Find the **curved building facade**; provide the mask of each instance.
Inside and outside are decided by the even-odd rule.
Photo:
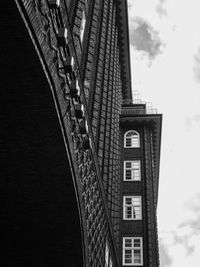
[[[162,116],[158,114],[147,114],[146,105],[133,104],[131,84],[127,5],[125,0],[16,0],[2,5],[1,12],[2,90],[5,107],[2,113],[2,148],[1,153],[3,165],[2,180],[2,223],[3,235],[2,250],[4,250],[5,266],[81,266],[90,267],[141,266],[156,267],[159,263],[156,218]]]

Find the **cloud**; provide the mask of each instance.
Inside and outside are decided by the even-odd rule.
[[[165,245],[162,241],[161,239],[159,243],[159,247],[160,261],[162,262],[162,266],[164,267],[170,265],[172,262],[172,260],[168,254],[168,253]]]
[[[190,131],[194,124],[195,124],[200,122],[200,114],[196,114],[193,116],[186,116],[185,119],[185,129],[186,131]]]
[[[133,6],[134,5],[133,1],[128,1],[128,9],[131,9]]]
[[[162,265],[162,267],[175,267],[179,266],[184,267],[192,266],[195,267],[199,267],[199,261],[197,261],[197,257],[199,260],[200,242],[200,232],[193,229],[191,225],[187,224],[188,225],[180,226],[175,230],[171,232],[165,233],[164,237],[160,238],[159,242],[160,244],[160,258]],[[170,244],[168,239],[171,239]]]
[[[197,53],[194,57],[194,65],[193,70],[194,74],[194,78],[196,82],[200,83],[200,48],[199,48]]]
[[[192,211],[200,217],[200,193],[196,193],[196,194],[191,196],[185,203],[185,207],[190,210]],[[198,117],[198,121],[200,121],[200,114]],[[199,227],[200,229],[200,224]]]
[[[140,17],[136,17],[131,20],[130,25],[130,42],[134,47],[135,49],[148,55],[149,59],[151,60],[161,53],[161,48],[163,45],[162,41],[160,40],[158,31],[154,30],[152,26],[146,21]]]
[[[159,234],[160,252],[160,256],[162,267],[178,267],[176,266],[186,267],[191,266],[196,267],[200,267],[199,250],[200,252],[200,227],[199,223],[200,219],[200,193],[197,193],[188,199],[185,204],[185,208],[191,212],[191,218],[179,224],[177,228],[173,231],[163,232]]]
[[[164,5],[166,1],[167,0],[160,0],[158,5],[156,6],[156,10],[160,18],[166,17],[167,15],[167,11],[164,7]]]

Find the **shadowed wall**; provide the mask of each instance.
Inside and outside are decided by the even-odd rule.
[[[1,266],[83,266],[82,255],[81,232],[77,203],[68,160],[51,92],[37,55],[14,1],[2,5],[0,12],[1,41],[0,45],[1,77],[1,110],[0,114],[1,124],[1,145],[0,154],[3,167],[1,171],[0,199],[1,207],[1,251],[5,258],[1,260]]]

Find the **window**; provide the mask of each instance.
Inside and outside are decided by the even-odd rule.
[[[140,181],[141,179],[141,173],[140,160],[135,160],[133,161],[124,161],[124,181]]]
[[[108,242],[106,239],[105,254],[105,267],[113,267],[113,263],[111,255],[109,248]]]
[[[142,218],[141,198],[141,196],[124,196],[123,199],[123,219],[126,220],[141,220]]]
[[[82,43],[83,39],[85,29],[86,19],[85,12],[83,9],[82,18],[80,30],[80,39]]]
[[[106,240],[105,253],[105,267],[108,267],[109,259],[109,250],[108,243]]]
[[[140,137],[139,133],[133,130],[126,132],[124,138],[125,136],[124,141],[124,147],[127,148],[136,148],[140,147]]]
[[[123,240],[123,265],[131,265],[135,266],[137,265],[142,266],[143,264],[142,242],[142,238],[140,237],[124,237]]]

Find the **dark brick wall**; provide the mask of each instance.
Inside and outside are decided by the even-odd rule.
[[[121,196],[120,201],[121,205],[120,206],[120,245],[119,250],[121,261],[122,263],[122,254],[123,246],[122,248],[123,237],[130,236],[134,237],[138,236],[143,238],[143,251],[144,255],[147,248],[146,243],[147,245],[145,231],[146,224],[145,226],[145,216],[146,218],[145,211],[145,189],[144,191],[145,185],[144,156],[144,143],[143,138],[144,134],[144,130],[142,125],[137,125],[137,123],[134,123],[127,120],[127,123],[121,124],[120,131],[121,153],[121,171],[120,194]],[[136,221],[129,221],[123,220],[123,196],[127,195],[138,195],[142,197],[142,220]],[[124,168],[124,160],[141,160],[141,181],[129,182],[123,182]],[[124,148],[124,134],[130,130],[136,130],[140,135],[140,148]],[[146,264],[146,259],[144,256],[144,266],[148,266]]]
[[[1,121],[1,162],[3,166],[1,170],[1,191],[0,196],[1,210],[0,214],[1,218],[1,266],[82,266],[82,254],[81,235],[78,210],[69,164],[51,92],[37,55],[13,0],[1,6],[0,15],[1,39],[0,47],[1,77],[1,111],[0,115]]]
[[[118,243],[119,225],[119,130],[119,115],[121,107],[121,93],[122,93],[119,58],[118,35],[118,29],[116,25],[117,16],[115,2],[106,0],[101,3],[101,10],[97,4],[99,2],[95,0],[91,20],[91,29],[88,44],[88,56],[86,62],[86,69],[84,78],[90,81],[89,94],[88,102],[93,134],[95,139],[98,158],[100,168],[104,187],[107,198],[110,214],[112,219],[113,227],[117,243]],[[92,41],[95,37],[96,45]]]
[[[85,2],[84,0],[75,1],[73,20],[73,35],[75,42],[76,50],[80,63],[81,68],[80,70],[84,88],[84,92],[86,99],[92,131],[96,147],[96,151],[98,155],[98,160],[105,192],[115,235],[118,244],[119,224],[119,161],[120,154],[119,149],[119,117],[121,106],[122,91],[121,78],[121,71],[120,67],[118,35],[116,2],[112,0],[98,1],[99,0]],[[80,36],[81,16],[84,9],[86,16],[86,21],[85,32],[82,44],[80,42]]]
[[[150,125],[144,120],[139,121],[135,118],[130,116],[131,117],[122,118],[120,125],[121,147],[121,182],[120,187],[121,191],[121,197],[120,201],[121,205],[120,212],[120,235],[121,245],[119,249],[120,258],[122,263],[122,243],[123,237],[130,236],[139,236],[143,238],[143,266],[150,267],[150,266],[154,267],[159,266],[158,246],[157,239],[156,204],[155,206],[154,191],[155,189],[153,181],[154,177],[153,166],[153,147],[152,143],[153,133]],[[123,220],[123,195],[140,195],[142,198],[142,221],[127,221]],[[141,181],[129,182],[123,182],[124,168],[124,160],[141,160]],[[135,130],[140,133],[140,148],[124,148],[124,134],[130,130]]]

